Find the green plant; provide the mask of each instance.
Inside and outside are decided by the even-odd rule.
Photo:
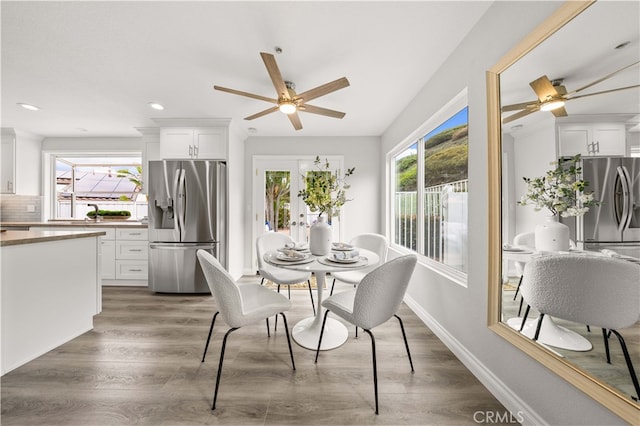
[[[591,205],[596,205],[600,203],[595,201],[592,193],[583,192],[589,183],[578,178],[581,168],[578,164],[580,160],[580,154],[566,160],[561,163],[557,161],[551,163],[553,169],[549,170],[545,176],[534,178],[522,177],[528,186],[527,192],[517,204],[524,205],[532,204],[537,212],[546,207],[554,215],[561,215],[562,217],[581,216],[586,213]]]
[[[318,155],[313,162],[317,170],[307,172],[303,177],[305,188],[299,191],[298,196],[302,198],[305,203],[309,207],[312,212],[319,212],[319,216],[325,213],[330,217],[339,215],[340,208],[348,201],[350,200],[346,198],[346,190],[351,187],[346,183],[346,179],[354,173],[356,167],[348,169],[342,176],[340,170],[332,171],[330,167],[330,163],[326,158],[323,164]]]
[[[136,185],[134,191],[136,192],[140,192],[143,186],[142,177],[142,166],[139,165],[135,167],[136,169],[136,173],[131,172],[131,170],[127,169],[121,169],[117,171],[117,177],[124,177],[128,178],[128,180]],[[120,197],[120,201],[132,201],[128,196],[122,195]]]
[[[97,214],[100,216],[117,216],[128,217],[132,215],[129,211],[119,210],[98,210]],[[87,217],[95,217],[97,211],[93,210],[86,213]]]

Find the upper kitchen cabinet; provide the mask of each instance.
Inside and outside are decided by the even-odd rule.
[[[578,154],[585,156],[622,156],[626,155],[626,132],[624,123],[566,123],[562,124],[558,124],[558,153],[559,157],[563,157],[574,156]]]
[[[11,129],[7,129],[3,128],[1,132],[0,171],[1,178],[0,185],[0,193],[9,194],[15,194],[15,132]]]
[[[211,159],[226,160],[227,156],[228,132],[228,127],[163,127],[160,132],[160,157],[163,159]]]

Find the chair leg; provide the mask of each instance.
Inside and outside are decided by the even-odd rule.
[[[330,297],[333,293],[335,284],[336,280],[337,279],[333,278],[332,286],[330,292]]]
[[[230,334],[239,328],[232,328],[227,331],[224,337],[222,345],[221,352],[218,369],[215,388],[212,407],[212,410],[215,410],[215,408],[218,392],[222,369],[227,339]]]
[[[207,351],[214,326],[216,318],[219,313],[219,311],[218,310],[213,316],[208,335],[202,359],[203,360],[200,362],[204,362]]]
[[[637,401],[640,399],[640,385],[637,377],[626,345],[623,337],[615,330],[608,330],[616,335],[620,343],[625,359],[632,380],[636,393],[636,397],[632,398]]]
[[[324,329],[329,311],[330,310],[326,310],[324,315],[320,333],[319,338],[315,359],[314,363],[317,363],[319,353],[321,345]]]
[[[519,282],[515,292],[513,300],[516,300],[517,296],[518,295],[521,283],[522,283],[523,275],[521,275],[519,279]]]
[[[260,285],[264,285],[264,281],[265,279],[263,276],[260,283]]]
[[[542,323],[544,317],[544,313],[540,313],[535,333],[533,340],[538,340]]]
[[[292,364],[293,370],[296,370],[295,365],[291,342],[286,317],[282,311],[280,314],[282,317],[284,322],[285,330],[286,335]]]
[[[522,310],[523,302],[524,301],[523,297],[521,297],[519,305],[518,314],[519,317],[520,315]]]
[[[266,318],[266,325],[267,329],[268,337],[270,337],[270,329],[269,320],[270,319]]]
[[[373,335],[370,330],[364,329],[363,330],[370,335],[371,339],[372,349],[373,371],[374,386],[375,402],[375,414],[377,415],[379,414],[378,405],[378,396],[377,373],[376,353],[375,344],[375,340]]]
[[[311,287],[310,280],[308,280],[308,287],[310,295],[312,306],[314,317],[316,314],[315,305],[314,301],[313,294]]]
[[[606,362],[609,364],[611,364],[610,355],[610,351],[608,339],[607,330],[608,329],[602,328],[603,337],[605,349],[606,358]]]
[[[278,331],[277,330],[278,317],[276,314],[275,319],[274,332]],[[278,284],[277,287],[277,292],[280,293],[280,284]],[[289,298],[290,300],[290,297]]]
[[[408,343],[406,336],[405,330],[404,328],[402,319],[396,314],[397,315],[394,315],[398,320],[400,324],[401,329],[405,345],[411,368],[412,373],[415,371],[413,365]]]
[[[530,309],[530,305],[527,305],[527,307],[524,314],[520,329],[519,330],[521,333],[526,323],[526,320],[528,316]]]

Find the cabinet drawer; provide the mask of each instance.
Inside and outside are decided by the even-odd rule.
[[[116,279],[125,279],[142,280],[146,280],[148,275],[148,265],[146,261],[124,260],[116,260]]]
[[[124,229],[116,228],[116,240],[133,240],[140,241],[138,240],[148,241],[148,229]]]
[[[148,258],[148,246],[146,242],[128,241],[116,241],[116,259],[139,259],[144,260]]]

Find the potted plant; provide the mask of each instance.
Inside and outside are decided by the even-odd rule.
[[[578,217],[583,215],[588,211],[590,206],[599,204],[594,198],[593,193],[584,192],[589,183],[579,178],[581,170],[580,163],[581,156],[579,154],[571,158],[552,162],[553,168],[543,176],[534,178],[522,177],[527,184],[527,193],[518,201],[519,205],[533,205],[535,211],[540,211],[546,208],[550,213],[545,224],[536,226],[536,250],[542,250],[560,251],[569,249],[569,230],[567,226],[558,222],[559,217]]]
[[[321,161],[318,155],[313,162],[316,170],[309,171],[303,176],[304,188],[298,194],[312,212],[318,212],[318,221],[310,228],[310,252],[317,255],[324,255],[329,253],[331,244],[331,231],[329,221],[331,217],[339,215],[340,209],[350,199],[346,199],[346,192],[350,187],[345,180],[354,173],[355,168],[350,168],[342,175],[340,170],[332,171],[328,160]]]

